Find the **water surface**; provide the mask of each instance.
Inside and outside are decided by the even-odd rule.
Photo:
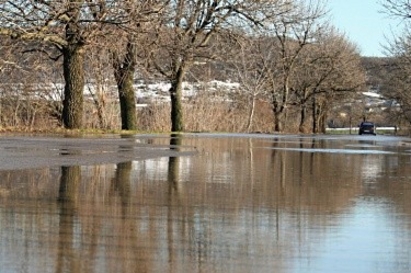
[[[320,136],[218,135],[193,135],[178,137],[136,136],[128,147],[114,139],[115,145],[109,146],[110,140],[105,140],[101,147],[84,149],[82,140],[61,150],[61,144],[53,145],[43,139],[40,145],[33,140],[33,147],[26,143],[23,150],[9,148],[20,146],[0,141],[0,151],[7,151],[9,158],[35,150],[42,163],[52,154],[54,164],[34,164],[30,169],[30,161],[24,161],[24,168],[0,167],[0,225],[0,272],[276,272],[371,272],[411,272],[411,171],[410,164],[411,154],[407,139],[379,136]],[[102,150],[113,154],[105,160],[98,161],[95,156],[103,158]],[[93,155],[88,163],[81,154]],[[134,148],[137,144],[145,149]]]

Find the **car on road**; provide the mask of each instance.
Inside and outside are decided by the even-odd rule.
[[[376,127],[374,123],[370,122],[362,122],[359,126],[359,135],[368,134],[376,135]]]

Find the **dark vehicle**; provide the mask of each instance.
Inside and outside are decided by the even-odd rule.
[[[359,135],[365,134],[369,134],[376,135],[376,127],[374,123],[370,122],[362,122],[359,127]]]

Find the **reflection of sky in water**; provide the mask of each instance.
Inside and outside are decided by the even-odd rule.
[[[231,157],[230,153],[223,153],[219,160],[209,159],[204,164],[203,179],[209,183],[230,183],[235,171],[233,165],[235,164]],[[140,172],[144,172],[147,179],[153,179],[159,181],[166,181],[167,179],[169,168],[169,157],[162,157],[162,158],[143,160],[145,161],[133,161],[133,170]],[[179,157],[178,161],[179,179],[181,181],[190,181],[190,171],[192,163],[192,157]]]
[[[363,163],[362,174],[363,182],[370,183],[376,182],[375,179],[379,176],[384,162],[383,161],[383,157],[380,157],[375,156],[371,157],[364,157],[363,159]]]
[[[346,215],[340,215],[340,225],[330,230],[317,247],[316,251],[317,255],[311,255],[307,254],[310,258],[306,260],[300,259],[296,264],[295,273],[349,272],[373,273],[378,272],[409,272],[410,268],[410,262],[406,262],[398,251],[403,251],[400,248],[402,238],[397,238],[398,232],[396,231],[404,229],[398,226],[388,217],[389,213],[385,204],[381,204],[365,200],[358,200],[350,213]]]
[[[144,173],[146,179],[166,181],[168,173],[169,165],[169,157],[161,157],[163,158],[150,159],[142,161],[133,161],[132,169],[139,173]],[[186,170],[188,170],[191,163],[191,157],[180,157],[178,161],[178,167],[180,171],[180,180],[184,180],[188,178],[184,176],[188,175],[187,174]]]
[[[359,150],[353,149],[333,149],[329,148],[325,149],[315,148],[269,148],[274,150],[295,151],[313,153],[325,153],[346,154],[361,154],[365,155],[370,154],[395,154],[394,152],[378,150],[372,150],[368,149],[364,150],[363,149]]]
[[[138,172],[144,172],[147,179],[162,180],[167,180],[167,175],[169,158],[168,157],[164,157],[162,158],[150,159],[142,161],[133,161],[133,165],[132,166],[133,170],[137,171]]]

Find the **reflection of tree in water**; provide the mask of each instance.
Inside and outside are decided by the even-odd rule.
[[[290,146],[304,149],[317,148],[327,148],[329,141],[323,143],[309,139],[293,141],[281,140],[275,143],[271,140],[246,139],[247,141],[226,138],[217,140],[174,137],[157,140],[175,150],[189,145],[199,147],[200,155],[192,158],[172,157],[155,166],[146,164],[146,169],[133,169],[132,162],[88,167],[74,167],[61,167],[60,189],[47,173],[35,176],[37,180],[27,180],[31,175],[0,173],[4,187],[9,184],[16,187],[9,199],[21,203],[30,191],[38,194],[31,199],[39,200],[45,192],[40,188],[33,190],[39,177],[50,180],[47,198],[58,199],[58,216],[54,204],[47,216],[56,220],[49,223],[50,233],[44,231],[44,206],[39,212],[37,225],[29,222],[24,226],[20,224],[19,219],[32,219],[33,205],[26,211],[30,217],[13,217],[16,228],[24,227],[26,248],[26,253],[35,253],[38,246],[47,250],[41,251],[55,259],[54,268],[56,272],[93,272],[104,267],[104,272],[208,272],[215,271],[252,272],[255,266],[266,271],[287,272],[288,263],[293,263],[295,255],[315,253],[324,238],[339,226],[339,215],[352,206],[352,200],[364,192],[361,169],[367,166],[364,156],[337,155],[283,150]],[[393,162],[394,157],[379,157],[385,161],[382,165],[384,176],[376,178],[376,187],[370,196],[389,197],[393,211],[393,226],[398,227],[398,241],[411,241],[406,226],[409,222],[411,202],[406,193],[411,191],[409,156],[398,158],[398,162]],[[399,262],[404,263],[404,243],[397,242]],[[12,240],[7,251],[20,250],[22,241]],[[34,234],[41,234],[38,244],[31,244]],[[159,175],[154,178],[147,176],[147,167]],[[17,208],[10,208],[14,216]],[[2,230],[4,238],[9,234]],[[22,190],[16,186],[26,185]],[[352,172],[342,172],[343,168]]]
[[[131,189],[130,182],[130,178],[132,167],[132,163],[133,162],[130,161],[126,162],[118,163],[116,166],[115,176],[112,181],[112,189],[118,192],[121,201],[123,217],[126,217],[126,210],[130,203]]]
[[[56,267],[56,272],[79,272],[81,259],[73,247],[74,239],[74,227],[79,195],[79,187],[81,180],[81,170],[80,166],[71,166],[69,167],[61,167],[61,172],[59,192],[58,198],[60,209],[60,215],[58,245],[58,251]]]
[[[278,189],[272,189],[282,198],[281,202],[288,206],[294,207],[298,209],[307,209],[314,212],[334,212],[348,207],[351,203],[352,198],[358,194],[361,190],[360,176],[358,170],[359,158],[354,156],[347,156],[343,154],[334,154],[321,152],[321,150],[329,148],[329,142],[320,139],[310,138],[300,138],[293,141],[278,139],[271,144],[273,148],[271,158],[272,162],[271,169],[273,173],[273,185],[279,185]],[[294,150],[286,150],[289,148]]]
[[[56,266],[56,272],[91,272],[96,270],[95,265],[92,261],[98,260],[98,255],[103,255],[104,263],[107,268],[104,272],[149,272],[151,260],[149,255],[153,255],[150,248],[146,249],[141,245],[151,241],[145,235],[140,237],[137,217],[139,208],[136,204],[136,198],[131,189],[131,180],[132,162],[117,163],[112,179],[108,180],[107,186],[101,187],[107,191],[90,193],[86,190],[90,184],[90,180],[97,179],[97,184],[88,189],[99,190],[98,185],[104,183],[103,175],[105,168],[98,168],[96,173],[83,173],[86,183],[82,185],[81,167],[62,167],[61,172],[58,202],[60,210]],[[100,194],[107,195],[112,202],[102,202]],[[89,177],[90,174],[95,177]]]
[[[172,155],[170,158],[169,156],[168,167],[168,179],[170,190],[173,189],[177,191],[178,189],[178,184],[180,177],[180,168],[179,170],[180,158],[177,156],[173,157]],[[180,151],[180,147],[182,144],[182,136],[179,134],[171,134],[170,141],[170,149],[173,150]]]
[[[132,168],[132,164],[131,160],[126,162],[121,162],[116,164],[116,169],[114,178],[112,180],[111,190],[118,193],[120,199],[122,210],[122,214],[125,218],[127,214],[127,208],[130,203],[131,190],[130,179]],[[119,152],[127,152],[133,150],[133,145],[119,145]],[[122,139],[130,139],[134,143],[136,138],[132,135],[128,135],[126,134],[121,136]]]
[[[367,179],[363,179],[364,187],[366,191],[365,194],[369,196],[376,195],[392,202],[393,206],[392,209],[396,210],[396,212],[401,211],[406,215],[411,216],[411,199],[407,193],[411,192],[411,186],[410,179],[411,175],[410,160],[410,155],[406,154],[399,154],[395,157],[371,157],[364,161],[363,164],[364,168],[374,161],[373,167],[378,166],[379,172],[374,173],[374,176]],[[411,229],[411,221],[408,221],[408,228]],[[395,213],[391,214],[395,216]],[[402,221],[405,219],[399,219]]]
[[[116,258],[107,261],[111,269],[140,268],[143,272],[160,264],[169,264],[168,272],[178,272],[178,269],[184,267],[181,263],[182,257],[198,269],[206,271],[207,264],[215,260],[222,262],[221,253],[227,253],[227,264],[234,268],[232,257],[242,257],[249,254],[260,261],[267,262],[263,253],[268,253],[272,256],[284,255],[284,251],[293,251],[298,241],[298,249],[308,250],[318,245],[312,236],[320,237],[327,234],[327,230],[316,227],[320,222],[321,226],[338,225],[337,220],[333,215],[351,206],[353,198],[361,192],[361,179],[358,170],[361,166],[362,158],[358,156],[332,155],[326,153],[292,152],[281,150],[260,149],[268,143],[251,140],[248,149],[244,149],[245,142],[225,140],[227,142],[210,142],[205,149],[207,156],[194,158],[191,165],[181,163],[186,163],[184,158],[170,157],[163,168],[156,171],[167,171],[161,180],[142,182],[146,177],[142,171],[139,183],[131,183],[132,162],[118,164],[109,188],[116,191],[109,196],[117,201],[106,208],[102,203],[98,206],[111,212],[110,217],[101,220],[105,226],[99,228],[102,234],[108,227],[113,228],[113,234],[100,240],[106,245],[113,245],[105,255]],[[185,146],[191,140],[174,137],[166,140],[172,150],[179,150],[184,140]],[[231,180],[225,183],[211,181],[215,176],[208,176],[210,170],[222,171]],[[303,141],[291,144],[301,148],[324,148],[325,143]],[[144,196],[144,200],[149,200],[149,205],[144,209],[135,201]],[[289,143],[274,143],[272,147],[286,148]],[[244,229],[231,229],[239,224],[239,218],[244,224]],[[260,253],[253,252],[261,246],[268,248]],[[157,256],[160,249],[168,263]],[[265,210],[269,213],[263,220],[259,215]],[[287,210],[300,212],[289,217]],[[353,173],[341,173],[342,166]],[[270,227],[269,233],[265,233],[264,225]],[[251,241],[246,243],[238,238],[246,238]],[[121,264],[122,259],[127,259],[129,264]],[[191,168],[182,173],[182,166]],[[242,243],[251,250],[242,249]],[[122,209],[122,219],[117,217]],[[226,235],[220,232],[230,229]],[[140,226],[148,229],[139,231]],[[221,165],[225,168],[214,168]]]
[[[61,172],[59,192],[58,200],[59,200],[61,204],[67,204],[71,205],[76,203],[78,198],[78,194],[79,185],[81,181],[81,166],[70,166],[68,167],[61,167]]]
[[[179,165],[180,167],[179,157],[174,157],[170,156],[168,163],[168,171],[167,175],[168,183],[168,199],[167,222],[167,234],[168,256],[168,260],[171,265],[173,265],[175,260],[175,253],[174,232],[174,228],[173,223],[175,215],[180,213],[177,211],[174,210],[179,210],[177,206],[175,206],[175,196],[178,204],[179,187],[178,189],[179,177],[180,170]],[[171,150],[179,150],[179,147],[182,143],[182,139],[181,135],[177,134],[171,134],[170,139],[169,145]]]

